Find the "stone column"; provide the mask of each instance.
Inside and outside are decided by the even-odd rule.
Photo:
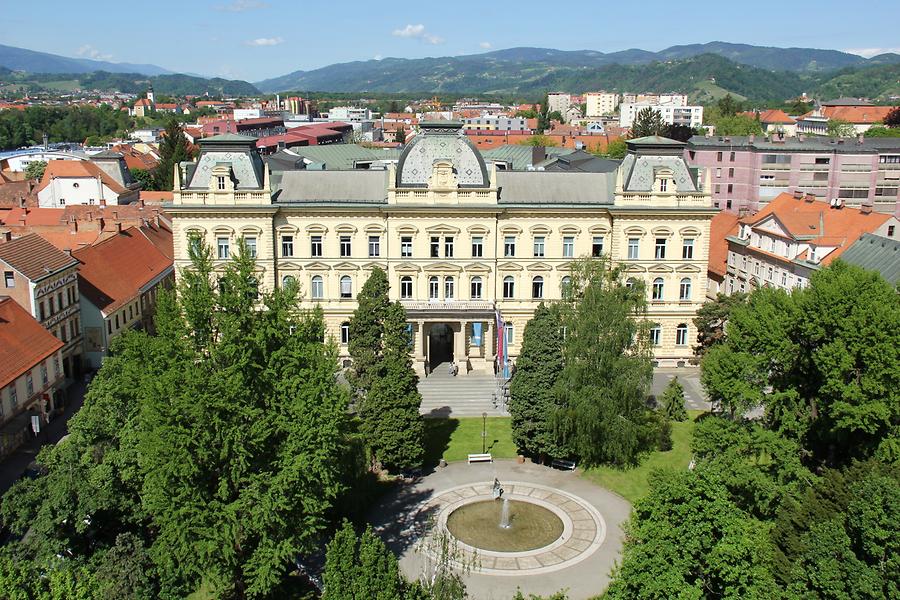
[[[494,360],[495,354],[493,350],[495,334],[494,331],[495,325],[493,320],[487,320],[484,324],[482,335],[483,337],[483,354],[486,371],[493,376],[494,370]]]
[[[422,347],[422,354],[424,358],[424,363],[426,366],[426,374],[430,372],[431,367],[432,369],[429,344],[429,332],[430,324],[425,323],[424,321],[420,321],[422,329],[421,341]]]
[[[464,344],[463,338],[465,323],[461,321],[452,326],[453,338],[453,359],[459,370],[459,375],[463,375],[467,372]]]
[[[424,321],[418,320],[416,323],[416,329],[413,338],[413,343],[414,357],[416,369],[424,375],[424,367],[426,359]]]

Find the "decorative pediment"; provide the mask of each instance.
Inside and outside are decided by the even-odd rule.
[[[328,229],[327,227],[321,224],[310,224],[305,227],[305,229],[308,233],[317,234],[322,234],[327,233]]]
[[[234,234],[234,229],[226,225],[216,225],[213,229],[214,234],[223,234],[230,235]]]
[[[656,236],[661,236],[670,237],[673,235],[673,231],[667,227],[656,227],[652,229],[652,233]]]
[[[482,263],[476,263],[472,264],[469,264],[464,267],[465,272],[483,273],[487,273],[491,271],[491,267],[489,265]]]
[[[647,269],[640,265],[630,264],[624,268],[624,272],[629,273],[643,273],[647,271]]]
[[[240,228],[241,233],[245,235],[250,234],[261,235],[263,230],[259,227],[254,225],[246,225]]]
[[[512,262],[506,262],[498,265],[498,271],[520,271],[524,270],[521,264]]]
[[[519,234],[523,231],[521,227],[513,224],[505,224],[500,227],[500,232],[503,234],[508,234],[510,235],[515,234]]]
[[[299,228],[293,225],[289,224],[282,224],[276,228],[279,234],[295,234],[299,232]]]
[[[188,236],[194,235],[198,235],[203,236],[206,234],[206,229],[197,225],[191,225],[185,230]]]
[[[375,223],[365,225],[364,230],[368,234],[382,233],[385,231],[385,227],[383,225]]]
[[[354,271],[359,270],[359,266],[357,264],[348,262],[343,262],[336,264],[333,268],[337,271]]]
[[[418,228],[411,224],[403,224],[396,227],[395,230],[397,233],[406,234],[413,234],[413,235],[418,233]]]
[[[543,224],[537,224],[529,227],[529,231],[533,234],[541,235],[542,234],[546,235],[551,233],[551,228]]]
[[[335,231],[339,233],[356,233],[357,229],[354,225],[347,223],[343,223],[335,226]]]
[[[560,272],[564,272],[568,273],[572,271],[573,263],[572,261],[568,262],[557,265],[556,269]]]
[[[539,262],[537,263],[533,263],[528,265],[527,270],[530,271],[552,271],[553,269],[552,265],[545,263]]]
[[[455,273],[459,272],[463,269],[457,264],[442,262],[441,262],[426,266],[424,270],[428,272],[439,272],[446,273],[450,272]]]
[[[635,235],[642,236],[647,233],[645,229],[641,227],[636,226],[632,226],[625,229],[624,232],[627,235]]]
[[[604,234],[609,233],[610,229],[607,225],[603,224],[592,225],[588,230],[590,234]],[[643,234],[643,230],[641,230],[641,234]]]
[[[302,270],[303,267],[299,264],[292,262],[278,262],[278,269],[282,271],[289,270]]]
[[[559,227],[559,233],[562,234],[573,235],[577,235],[581,233],[581,229],[578,226],[569,224]]]
[[[421,269],[418,265],[408,262],[404,262],[394,267],[394,271],[402,273],[416,273],[421,271]]]
[[[698,237],[702,235],[702,232],[698,228],[692,227],[685,227],[679,230],[679,234],[683,237]]]
[[[488,234],[490,230],[486,226],[478,224],[468,226],[466,230],[468,233],[477,235],[479,234],[483,235]]]
[[[697,273],[701,272],[701,269],[694,265],[681,265],[676,268],[676,272],[683,273]]]
[[[361,269],[370,271],[375,269],[376,268],[380,268],[384,269],[385,265],[381,263],[374,262],[370,262],[363,265],[362,265]]]
[[[331,267],[327,264],[320,262],[316,261],[303,265],[303,269],[310,271],[326,271],[331,270]]]
[[[648,268],[647,270],[652,273],[668,273],[675,272],[673,268],[667,265],[660,264],[656,264]]]
[[[439,224],[426,228],[425,231],[430,234],[457,234],[461,231],[459,228],[444,224]]]

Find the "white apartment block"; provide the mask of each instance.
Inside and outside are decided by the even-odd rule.
[[[614,113],[619,104],[619,94],[616,93],[602,92],[590,92],[585,94],[586,110],[586,118],[610,115]]]
[[[670,103],[679,106],[686,106],[688,103],[688,98],[686,94],[674,93],[665,93],[661,94],[653,93],[640,94],[628,93],[622,94],[622,103],[640,103],[663,104]]]
[[[660,114],[665,123],[670,124],[686,125],[693,128],[700,127],[703,122],[703,107],[683,105],[671,103],[660,103],[641,102],[637,103],[624,103],[620,105],[619,125],[624,128],[631,127],[638,113],[648,107],[652,108]]]
[[[555,92],[557,93],[549,93],[547,98],[548,108],[549,112],[558,112],[563,116],[572,104],[571,94]]]
[[[335,107],[329,110],[327,117],[329,121],[360,122],[371,119],[372,115],[371,110],[367,108],[363,108],[344,106],[342,107]]]

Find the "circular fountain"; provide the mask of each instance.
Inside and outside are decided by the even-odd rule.
[[[448,515],[446,524],[449,532],[461,542],[477,549],[499,552],[523,552],[545,547],[559,539],[564,530],[563,520],[556,514],[547,508],[531,502],[505,498],[501,500],[483,500],[461,505]]]

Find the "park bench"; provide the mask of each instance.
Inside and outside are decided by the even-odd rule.
[[[577,467],[575,461],[562,459],[554,459],[551,463],[551,467],[566,470],[573,470]]]
[[[468,454],[468,462],[469,464],[481,462],[493,462],[491,453],[484,453],[482,454]]]

